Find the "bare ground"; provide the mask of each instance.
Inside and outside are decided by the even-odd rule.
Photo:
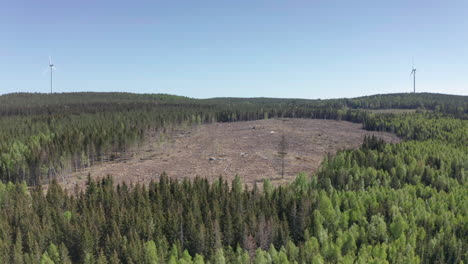
[[[338,149],[355,148],[361,145],[365,135],[375,135],[382,138],[388,142],[399,142],[398,138],[394,134],[368,131],[362,129],[360,124],[341,121],[309,119],[272,119],[257,121],[207,124],[180,130],[171,137],[154,136],[150,137],[147,143],[126,153],[126,158],[104,163],[87,168],[67,176],[61,183],[67,190],[72,191],[76,188],[83,189],[89,172],[93,178],[100,178],[111,174],[115,182],[140,183],[148,183],[152,180],[157,180],[164,171],[171,177],[179,179],[199,177],[205,177],[211,181],[221,176],[230,182],[238,174],[249,187],[268,178],[275,184],[280,184],[292,181],[299,172],[312,173],[317,170],[324,157],[327,153],[336,153]],[[286,137],[288,148],[285,160],[285,177],[281,178],[281,163],[278,153],[280,140],[283,133]]]

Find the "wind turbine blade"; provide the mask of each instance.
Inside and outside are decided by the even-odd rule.
[[[51,55],[50,57],[49,55],[49,64],[52,65]]]
[[[49,67],[47,67],[43,70],[42,75],[45,75],[47,72]]]
[[[52,66],[52,69],[56,70],[57,68],[54,66]]]

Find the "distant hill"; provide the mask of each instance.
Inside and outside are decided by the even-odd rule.
[[[75,104],[116,103],[153,103],[157,102],[166,103],[170,102],[201,103],[229,103],[233,104],[240,103],[265,104],[277,103],[306,104],[321,106],[325,104],[332,105],[340,105],[355,108],[409,108],[428,107],[433,108],[438,105],[450,104],[454,104],[458,106],[466,106],[468,103],[468,96],[454,95],[431,93],[408,93],[380,94],[351,98],[323,99],[277,98],[259,97],[255,98],[221,97],[205,99],[195,99],[187,97],[167,94],[143,94],[112,92],[78,92],[74,93],[56,93],[52,94],[36,93],[13,93],[0,96],[0,107],[19,107],[17,106],[29,107],[51,105]]]
[[[78,93],[56,93],[52,94],[34,93],[13,93],[0,96],[0,115],[23,115],[34,114],[57,113],[81,113],[105,111],[113,111],[117,108],[124,109],[135,109],[147,107],[160,104],[177,104],[192,100],[187,97],[164,94],[144,94],[122,93],[110,92],[112,93],[90,92],[80,92]]]
[[[461,111],[468,109],[468,96],[454,95],[431,93],[396,93],[394,94],[381,94],[352,98],[327,99],[323,100],[319,99],[310,100],[304,99],[292,99],[270,98],[263,97],[255,98],[218,98],[206,99],[210,102],[221,103],[246,103],[259,104],[282,103],[308,104],[320,107],[322,106],[345,107],[356,109],[390,109],[394,108],[407,109],[421,109],[437,110],[438,106],[440,111],[447,110],[451,110],[455,111],[457,107],[461,107]]]
[[[36,93],[14,93],[2,95],[0,97],[0,107],[11,106],[23,106],[27,107],[45,105],[76,104],[112,103],[146,102],[162,102],[184,100],[190,99],[187,97],[165,94],[139,94],[131,93],[109,92],[78,92],[74,93],[56,93],[52,94]]]
[[[466,109],[468,105],[468,96],[453,95],[432,93],[398,93],[394,94],[382,94],[360,97],[349,99],[344,99],[349,107],[354,108],[384,109],[393,108],[410,109],[421,108],[433,110],[437,110],[437,106],[447,108],[445,109],[461,107]]]

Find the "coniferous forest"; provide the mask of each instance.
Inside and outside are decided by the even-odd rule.
[[[119,93],[70,93],[66,94],[11,94],[0,96],[0,263],[13,263],[237,263],[468,263],[468,97],[436,94],[390,94],[347,99],[319,100],[258,98],[218,98],[201,100],[169,95],[142,95]],[[367,130],[392,132],[403,140],[395,145],[373,137],[366,137],[359,149],[346,149],[326,157],[315,174],[299,174],[293,183],[277,186],[266,180],[260,185],[248,189],[237,176],[232,183],[220,178],[212,183],[202,177],[192,180],[177,181],[164,175],[148,185],[115,184],[111,176],[98,180],[89,177],[86,190],[66,194],[57,181],[61,175],[108,159],[113,151],[124,151],[134,144],[143,144],[147,133],[167,133],[181,125],[196,125],[215,122],[235,122],[280,117],[344,120],[359,123]],[[43,184],[48,184],[47,192],[43,191]]]

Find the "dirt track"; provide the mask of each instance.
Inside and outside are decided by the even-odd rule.
[[[153,179],[157,180],[164,171],[171,177],[179,179],[198,176],[206,177],[211,181],[221,176],[230,181],[238,174],[246,184],[251,185],[268,177],[276,184],[292,181],[299,172],[312,173],[318,168],[324,156],[328,153],[335,153],[338,149],[358,147],[362,143],[364,136],[374,134],[389,142],[399,142],[398,138],[394,134],[365,131],[361,129],[361,125],[343,121],[307,119],[276,119],[268,120],[228,123],[218,123],[199,126],[179,131],[169,138],[152,137],[144,146],[127,153],[127,159],[103,163],[69,175],[62,183],[65,188],[72,191],[77,184],[80,189],[84,186],[88,173],[98,178],[111,174],[116,182],[148,183]],[[279,142],[283,133],[287,137],[288,149],[286,157],[285,176],[282,180],[280,174],[281,165],[278,155]]]

